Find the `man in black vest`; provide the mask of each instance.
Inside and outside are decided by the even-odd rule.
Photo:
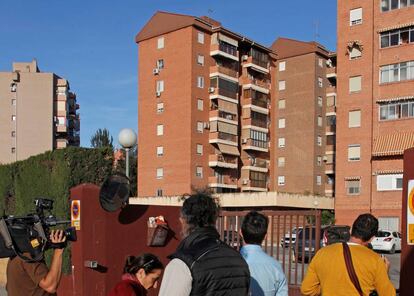
[[[250,276],[247,264],[238,252],[221,241],[215,225],[219,210],[218,204],[213,199],[210,195],[204,192],[200,192],[192,195],[184,201],[181,211],[180,221],[182,226],[182,232],[183,238],[175,253],[169,256],[171,260],[165,270],[159,294],[161,296],[186,296],[190,295],[211,296],[229,295],[240,296],[248,295]]]

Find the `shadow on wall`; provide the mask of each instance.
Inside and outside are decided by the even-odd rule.
[[[137,221],[147,212],[148,208],[148,206],[140,206],[138,207],[130,205],[128,205],[120,211],[118,218],[119,223],[123,225],[125,225],[133,223]]]

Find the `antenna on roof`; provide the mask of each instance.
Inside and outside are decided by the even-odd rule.
[[[313,26],[314,24],[314,39],[315,41],[320,37],[319,32],[319,20],[315,20],[317,21],[314,21]]]

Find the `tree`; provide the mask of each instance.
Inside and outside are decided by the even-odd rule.
[[[110,134],[108,130],[105,128],[103,129],[98,129],[95,133],[91,138],[90,140],[91,144],[91,147],[95,148],[110,147],[113,151],[113,138]]]

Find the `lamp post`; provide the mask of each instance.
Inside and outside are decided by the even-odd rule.
[[[118,141],[121,146],[125,149],[126,153],[126,175],[129,179],[129,150],[135,146],[137,142],[137,136],[135,132],[131,129],[127,128],[121,130],[118,136]]]

